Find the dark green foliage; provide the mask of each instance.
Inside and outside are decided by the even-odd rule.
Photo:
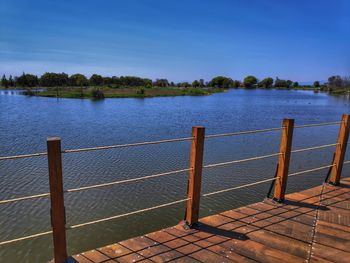
[[[89,83],[87,79],[84,75],[80,74],[75,74],[69,77],[69,82],[71,86],[78,86],[82,87],[83,86],[88,86]]]
[[[194,80],[192,83],[192,86],[196,88],[199,87],[200,87],[200,82],[198,80]]]
[[[210,88],[211,87],[220,88],[232,88],[233,86],[233,80],[230,78],[222,76],[216,76],[218,77],[214,77],[209,83]]]
[[[258,81],[256,77],[251,75],[249,77],[248,75],[245,79],[244,77],[243,85],[244,83],[244,87],[249,88],[257,87],[256,86]]]
[[[50,87],[67,86],[69,83],[69,78],[67,74],[63,73],[51,73],[47,72],[40,77],[40,85],[44,87]]]
[[[315,81],[313,85],[314,87],[319,88],[320,86],[320,82],[319,81]]]
[[[98,88],[93,88],[91,92],[91,94],[92,98],[97,99],[104,99],[105,97],[103,91]]]
[[[273,86],[273,82],[274,82],[272,78],[270,77],[266,77],[268,78],[265,78],[259,82],[258,86],[264,88],[271,88]]]
[[[238,80],[234,80],[232,84],[232,87],[235,88],[239,88],[241,86],[241,82]]]
[[[343,86],[343,79],[338,75],[334,76],[332,76],[328,78],[328,86],[331,88],[339,88]]]
[[[276,78],[274,86],[277,88],[289,88],[292,83],[292,81],[288,80],[290,81],[279,79],[280,78]]]
[[[1,80],[1,85],[7,89],[8,87],[9,89],[9,82],[4,74]]]
[[[16,85],[15,80],[14,82],[13,78],[11,74],[8,81],[9,83],[9,87],[15,87]]]
[[[89,84],[92,86],[100,86],[104,84],[104,80],[102,76],[97,74],[93,74],[90,78],[89,80]],[[110,79],[110,82],[112,82],[112,79]]]
[[[299,83],[298,82],[294,82],[293,85],[293,87],[299,87]]]
[[[31,74],[27,74],[23,73],[21,76],[16,79],[17,86],[24,87],[35,87],[39,85],[39,80],[37,76]]]
[[[128,86],[132,87],[145,86],[151,80],[140,78],[141,77],[129,76],[122,76],[119,78],[119,82],[121,86]]]
[[[140,87],[137,91],[136,93],[140,95],[144,95],[145,93],[145,89],[142,87]]]
[[[195,96],[199,96],[207,94],[207,91],[206,93],[203,89],[197,88],[189,88],[186,92],[187,95]]]
[[[182,82],[178,84],[180,88],[181,87],[185,87],[183,88],[191,87],[191,84],[187,82]]]
[[[168,87],[169,85],[169,83],[167,79],[156,79],[156,80],[153,84],[153,86],[160,87]]]

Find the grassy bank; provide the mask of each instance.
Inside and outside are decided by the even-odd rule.
[[[47,97],[72,98],[144,98],[149,97],[172,96],[201,96],[224,91],[223,89],[214,89],[208,88],[204,89],[196,88],[189,88],[167,87],[165,88],[155,87],[147,89],[148,88],[138,87],[119,88],[101,87],[98,88],[94,87],[83,88],[75,87],[67,87],[65,88],[49,88],[43,91],[35,92],[28,92],[27,95]]]
[[[350,93],[350,88],[347,88],[343,89],[339,89],[331,91],[328,92],[332,95],[338,96],[347,95],[349,95]]]

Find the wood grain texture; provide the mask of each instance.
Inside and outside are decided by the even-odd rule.
[[[304,191],[286,195],[284,204],[268,200],[224,212],[200,219],[198,225],[193,228],[184,228],[184,223],[139,237],[120,242],[109,246],[74,256],[77,262],[212,262],[328,262],[349,262],[350,254],[350,211],[336,207],[337,201],[350,206],[349,193],[350,195],[350,178],[344,178],[339,186],[325,185],[321,195],[322,186],[315,187]],[[318,211],[319,217],[316,216]]]
[[[274,199],[279,202],[283,202],[284,200],[287,183],[289,168],[290,159],[292,146],[293,131],[294,125],[294,119],[284,119],[282,126],[281,134],[280,153],[278,162],[277,175],[275,183]]]
[[[342,123],[341,121],[338,137],[337,144],[334,157],[334,162],[335,166],[332,167],[329,183],[333,184],[334,185],[338,185],[340,180],[343,164],[347,146],[349,136],[350,126],[350,115],[343,115],[342,118]]]
[[[55,263],[62,263],[66,262],[67,258],[66,241],[65,218],[64,196],[63,189],[62,167],[61,148],[61,142],[60,138],[54,137],[47,139],[47,149],[48,159],[49,179],[50,190],[51,210],[51,220],[53,235],[54,253]]]
[[[189,200],[187,201],[186,216],[186,222],[190,227],[198,222],[199,214],[200,199],[201,187],[201,183],[203,160],[204,142],[205,132],[205,128],[196,126],[192,128],[192,136],[194,139],[192,140],[190,156],[190,167],[191,169],[189,174],[188,189],[188,196]]]

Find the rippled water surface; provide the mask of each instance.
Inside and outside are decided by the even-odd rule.
[[[205,125],[207,134],[213,134],[264,128],[279,127],[283,118],[295,118],[297,124],[316,123],[340,120],[342,114],[349,113],[349,99],[329,96],[325,94],[301,91],[255,90],[232,90],[226,93],[200,97],[173,97],[138,99],[106,99],[101,101],[31,97],[23,96],[14,91],[0,91],[0,156],[22,154],[46,151],[46,137],[51,136],[61,136],[63,149],[68,149],[137,142],[191,136],[191,125]],[[63,173],[65,189],[129,178],[134,178],[188,167],[190,141],[80,153],[63,153]],[[120,214],[185,198],[188,173],[182,173],[137,182],[80,192],[65,194],[67,225],[71,225]],[[184,217],[184,203],[107,222],[67,231],[70,255],[175,224]],[[0,199],[5,199],[47,192],[48,188],[47,160],[44,156],[27,159],[0,161]],[[44,198],[0,205],[0,241],[50,230],[49,199]],[[210,139],[205,141],[204,164],[221,162],[278,152],[280,131],[274,132]],[[273,177],[276,165],[277,157],[203,170],[202,192],[206,193]],[[270,184],[266,183],[257,186],[202,198],[201,203],[201,217],[261,200],[265,197]],[[0,262],[44,262],[52,258],[52,236],[45,236],[0,247]],[[321,127],[295,129],[293,143],[294,149],[336,142],[338,125]],[[292,154],[290,173],[331,163],[334,148],[327,148],[323,150]],[[321,183],[328,171],[324,170],[290,178],[288,185],[288,193]],[[344,176],[349,175],[349,167],[344,168]]]

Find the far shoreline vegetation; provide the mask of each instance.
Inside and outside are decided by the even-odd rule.
[[[82,74],[77,74],[69,75],[65,73],[46,73],[39,77],[35,75],[23,73],[21,76],[15,77],[3,75],[0,88],[3,89],[25,89],[24,95],[33,96],[51,97],[62,98],[89,98],[93,99],[114,98],[126,98],[131,97],[140,98],[166,96],[198,96],[209,95],[219,92],[223,92],[231,88],[238,88],[253,89],[257,88],[266,89],[279,89],[302,90],[325,91],[332,95],[344,95],[350,93],[350,77],[333,76],[329,77],[327,83],[321,84],[318,80],[311,85],[301,85],[297,82],[269,77],[259,80],[253,75],[245,77],[243,81],[238,80],[234,80],[228,77],[218,76],[207,82],[202,79],[191,82],[182,82],[178,83],[170,82],[166,79],[157,79],[153,81],[147,78],[142,78],[134,76],[106,77],[96,74],[94,74],[89,78]]]

